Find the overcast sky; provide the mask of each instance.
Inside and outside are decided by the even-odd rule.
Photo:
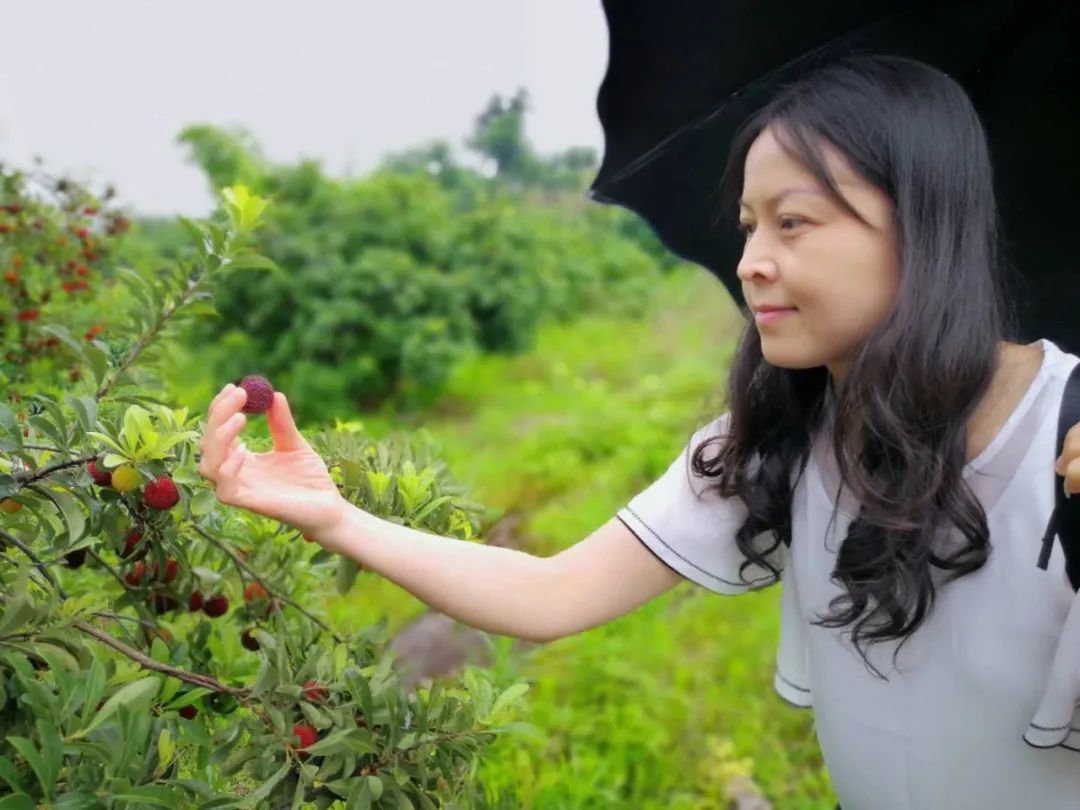
[[[203,174],[187,163],[175,137],[185,125],[196,122],[249,126],[270,159],[281,163],[314,156],[333,174],[366,172],[386,153],[445,137],[465,159],[462,140],[492,94],[512,95],[520,85],[529,90],[533,110],[526,118],[526,135],[542,155],[579,145],[602,150],[603,140],[594,101],[607,64],[607,30],[600,0],[300,0],[187,0],[183,2],[42,0],[0,0],[0,160],[25,167],[39,153],[48,169],[71,172],[100,192],[107,182],[116,186],[120,202],[140,213],[206,215],[212,203]]]

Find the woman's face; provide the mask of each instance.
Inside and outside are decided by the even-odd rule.
[[[763,305],[796,308],[780,317],[764,321],[755,315],[765,360],[776,366],[797,369],[827,366],[836,382],[842,381],[852,352],[891,308],[899,285],[900,265],[893,222],[893,205],[887,196],[856,173],[844,156],[827,142],[823,143],[825,162],[841,193],[867,222],[862,222],[833,200],[806,166],[783,150],[769,126],[753,142],[746,158],[739,222],[747,234],[745,247],[737,269],[745,299],[753,311]]]

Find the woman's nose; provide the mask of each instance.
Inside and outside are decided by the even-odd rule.
[[[756,244],[753,235],[745,244],[742,256],[737,266],[737,275],[744,283],[755,277],[771,280],[775,277],[777,270],[776,262],[762,247],[761,239]]]

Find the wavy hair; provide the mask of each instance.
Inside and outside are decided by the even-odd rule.
[[[729,206],[739,198],[746,155],[757,134],[770,125],[785,150],[804,163],[840,205],[857,216],[828,173],[818,138],[825,140],[845,155],[857,172],[892,200],[901,267],[899,291],[890,311],[852,352],[850,369],[837,387],[825,367],[790,369],[770,365],[762,355],[760,336],[749,313],[727,381],[729,435],[703,440],[692,453],[694,473],[717,480],[709,487],[724,497],[741,496],[750,513],[734,539],[745,557],[742,572],[755,563],[780,576],[768,555],[791,542],[792,471],[804,472],[814,435],[827,428],[840,477],[860,506],[837,553],[832,580],[845,589],[813,624],[849,630],[852,642],[869,669],[884,678],[866,657],[865,644],[900,638],[895,654],[926,618],[935,601],[935,586],[978,570],[990,556],[989,531],[985,510],[964,480],[969,421],[993,380],[999,341],[1015,339],[1018,320],[1006,282],[986,134],[970,99],[956,81],[929,65],[899,57],[857,55],[786,86],[740,128],[732,144],[722,189]],[[956,526],[961,540],[945,549],[941,542],[943,525]],[[706,461],[706,446],[719,442],[720,454]]]

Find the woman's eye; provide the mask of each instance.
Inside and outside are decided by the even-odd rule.
[[[753,231],[753,227],[750,223],[740,222],[737,227],[742,234],[745,240],[749,238]]]
[[[790,230],[807,221],[798,217],[780,217],[780,226],[781,230]]]

